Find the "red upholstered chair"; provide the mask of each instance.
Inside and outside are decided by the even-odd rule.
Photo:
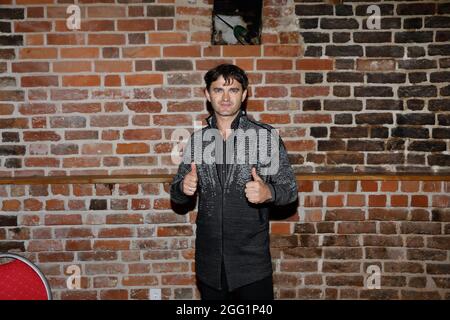
[[[31,262],[27,259],[19,255],[10,253],[0,253],[0,300],[51,300],[52,298],[50,287],[43,273]],[[1,262],[6,261],[5,264]]]

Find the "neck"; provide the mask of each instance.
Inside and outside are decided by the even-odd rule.
[[[237,112],[237,113],[231,116],[222,116],[216,113],[215,114],[217,128],[218,128],[222,136],[226,139],[229,135],[231,132],[231,127],[232,123],[236,118],[238,115],[240,111]]]

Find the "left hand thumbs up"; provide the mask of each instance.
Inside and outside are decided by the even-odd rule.
[[[252,169],[252,176],[254,181],[264,181],[260,178],[262,177],[259,177],[256,171],[256,169],[254,166]]]
[[[249,202],[257,204],[262,203],[266,201],[272,197],[269,187],[265,184],[261,177],[257,174],[255,166],[253,167],[251,173],[253,181],[246,183],[245,193],[247,198]]]

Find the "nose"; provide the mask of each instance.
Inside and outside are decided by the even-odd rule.
[[[228,91],[224,91],[223,98],[224,101],[229,101],[229,95]]]

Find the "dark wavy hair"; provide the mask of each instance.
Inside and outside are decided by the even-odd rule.
[[[215,81],[221,76],[225,79],[226,85],[230,84],[234,80],[238,81],[242,86],[244,92],[248,86],[248,78],[244,70],[235,65],[231,64],[222,64],[210,70],[205,74],[204,78],[206,85],[206,89],[209,91],[211,83]]]

